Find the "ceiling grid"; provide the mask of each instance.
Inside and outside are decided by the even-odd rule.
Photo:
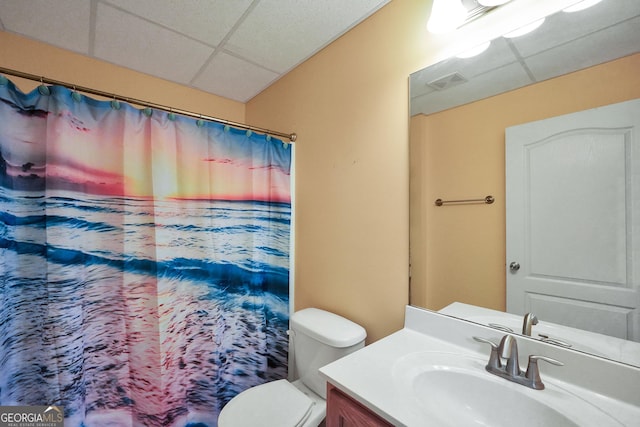
[[[389,0],[246,0],[135,0],[3,0],[0,4],[0,29],[117,65],[237,101],[245,103],[300,64],[385,5]]]

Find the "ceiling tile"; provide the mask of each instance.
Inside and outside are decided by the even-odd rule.
[[[241,57],[248,58],[264,67],[280,73],[287,71],[303,61],[338,37],[388,1],[378,0],[334,0],[312,1],[280,0],[262,0],[231,36],[225,48]]]
[[[278,74],[223,52],[219,52],[213,59],[193,83],[195,87],[213,93],[241,102],[246,102],[269,85],[273,81],[278,78]]]
[[[216,47],[220,43],[241,17],[251,4],[251,0],[183,0],[179,1],[171,0],[106,0],[111,4],[144,18]]]
[[[582,37],[629,19],[630,16],[640,16],[640,0],[616,0],[612,2],[602,2],[582,11],[572,13],[560,12],[548,17],[541,27],[535,31],[526,35],[511,39],[511,41],[521,55],[525,58],[539,53],[545,50],[559,46],[565,43],[569,43]]]
[[[5,30],[127,68],[207,91],[213,94],[244,102],[252,98],[294,67],[307,59],[376,11],[391,0],[95,0],[0,0],[0,30]]]
[[[114,63],[124,65],[135,70],[184,84],[188,84],[213,52],[212,48],[169,30],[104,4],[99,4],[97,13],[95,43],[94,53],[96,57]]]
[[[640,50],[637,36],[640,32],[640,16],[586,36],[546,51],[525,59],[526,63],[538,82],[618,58]],[[593,49],[594,45],[598,49]]]
[[[55,7],[51,7],[53,3],[49,0],[1,0],[0,5],[0,19],[4,27],[8,31],[23,35],[30,38],[45,41],[50,44],[87,55],[89,51],[90,17],[90,2],[85,0],[55,0]]]

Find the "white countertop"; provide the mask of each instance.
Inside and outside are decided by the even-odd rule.
[[[350,355],[320,369],[330,382],[349,395],[367,406],[374,412],[396,426],[424,426],[424,416],[414,402],[406,399],[393,391],[398,386],[394,381],[393,368],[396,361],[406,355],[415,352],[431,351],[435,348],[443,352],[462,352],[459,347],[440,340],[434,339],[409,329],[402,329]]]
[[[407,385],[399,384],[397,372],[398,361],[410,354],[420,352],[443,352],[463,354],[488,360],[489,346],[472,341],[472,335],[485,337],[497,342],[504,333],[495,330],[431,312],[420,312],[412,307],[407,307],[407,317],[404,328],[360,350],[321,368],[320,372],[336,387],[365,405],[374,412],[396,426],[421,427],[426,425],[425,414],[411,394],[398,392]],[[611,415],[627,427],[640,426],[640,370],[625,365],[619,366],[603,359],[586,356],[577,352],[572,352],[524,339],[518,338],[521,359],[529,354],[542,354],[565,361],[565,367],[560,368],[548,366],[541,367],[541,375],[567,386],[566,388],[585,391],[585,385],[597,388],[586,400]],[[587,375],[594,370],[593,378],[579,378]],[[578,385],[570,382],[578,377]],[[428,333],[431,328],[435,334]]]

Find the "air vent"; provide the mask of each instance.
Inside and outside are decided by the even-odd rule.
[[[467,82],[468,80],[459,73],[455,72],[442,77],[427,83],[427,85],[431,87],[436,90],[443,90],[448,89],[454,86]]]

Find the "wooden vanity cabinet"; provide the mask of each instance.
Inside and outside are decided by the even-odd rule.
[[[394,427],[389,423],[358,402],[341,391],[331,384],[327,382],[327,402],[326,427]]]

